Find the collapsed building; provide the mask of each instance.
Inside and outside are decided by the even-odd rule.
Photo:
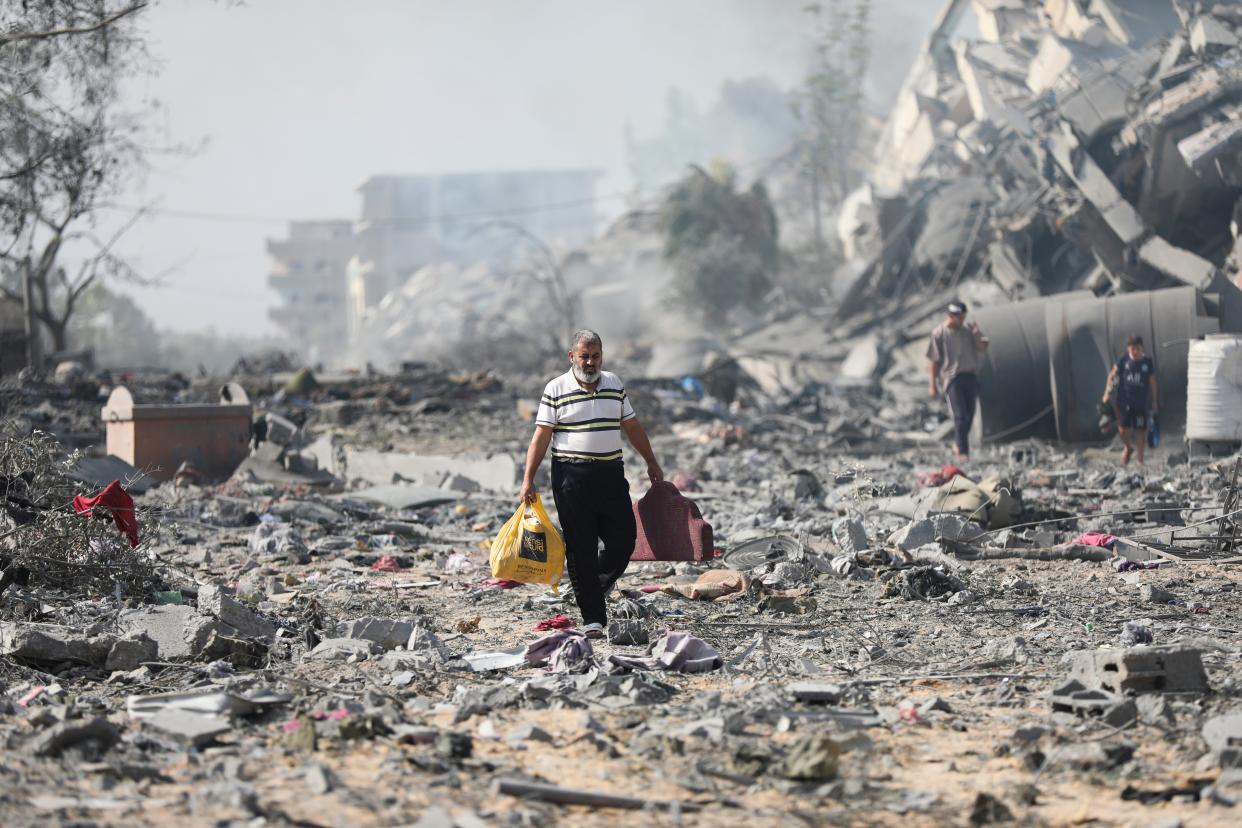
[[[992,340],[981,398],[983,438],[1054,437],[1071,441],[1099,439],[1094,409],[1108,369],[1131,332],[1147,336],[1161,374],[1162,409],[1174,426],[1184,418],[1187,343],[1208,333],[1242,331],[1242,294],[1236,280],[1236,216],[1242,191],[1242,129],[1237,118],[1242,88],[1242,5],[1155,0],[1043,0],[951,0],[944,5],[885,125],[869,183],[847,199],[837,227],[849,259],[832,278],[839,305],[836,339],[887,329],[912,341],[927,331],[950,296],[966,296]],[[967,11],[973,10],[979,37],[954,37]]]

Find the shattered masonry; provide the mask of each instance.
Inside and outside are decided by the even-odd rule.
[[[590,641],[578,629],[574,601],[491,574],[486,549],[513,507],[542,373],[454,373],[416,362],[386,374],[239,371],[234,384],[139,372],[100,409],[103,378],[83,370],[5,380],[6,433],[0,458],[0,824],[477,826],[653,823],[782,827],[791,824],[1235,824],[1242,787],[1242,669],[1235,621],[1242,609],[1242,456],[1194,457],[1176,440],[1151,451],[1146,466],[1118,466],[1080,400],[1095,397],[1118,337],[1139,329],[1157,345],[1165,410],[1176,411],[1192,367],[1173,343],[1239,325],[1229,222],[1237,193],[1240,6],[1146,0],[950,1],[891,116],[870,188],[851,200],[841,320],[791,312],[732,339],[657,342],[626,383],[670,480],[648,493],[642,469],[626,459],[644,544],[610,600],[607,637]],[[922,393],[924,335],[951,296],[966,295],[992,337],[983,408],[984,447],[966,468],[945,465],[946,414]],[[978,41],[953,35],[968,10],[978,20]],[[358,291],[387,275],[378,265],[355,274]],[[113,455],[69,454],[105,441]]]

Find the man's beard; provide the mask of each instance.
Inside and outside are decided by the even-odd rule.
[[[579,382],[589,385],[597,382],[600,378],[602,370],[598,370],[592,373],[588,373],[585,369],[575,363],[572,366],[572,373]]]

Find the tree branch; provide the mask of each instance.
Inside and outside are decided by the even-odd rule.
[[[97,245],[99,252],[95,258],[100,259],[108,255],[117,242],[142,218],[148,213],[148,207],[142,207],[135,212],[106,242],[102,242],[92,234],[85,235]]]
[[[61,316],[61,323],[66,325],[73,314],[76,303],[83,292],[95,281],[98,274],[98,266],[91,268],[90,275],[85,278],[72,288],[68,289],[64,304],[63,312]]]
[[[11,170],[0,174],[0,179],[5,181],[18,179],[28,175],[36,170],[44,164],[50,156],[50,152],[36,159],[30,161],[22,168],[15,170]]]
[[[106,28],[121,19],[144,9],[148,4],[145,0],[141,0],[128,7],[117,12],[93,25],[78,27],[69,27],[47,31],[18,33],[0,37],[0,47],[14,42],[51,39],[57,37],[93,33]]]

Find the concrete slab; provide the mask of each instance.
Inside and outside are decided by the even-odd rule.
[[[387,484],[350,493],[346,496],[353,498],[383,505],[393,509],[410,509],[452,502],[464,496],[461,492],[450,489],[442,489],[410,484]]]
[[[1209,688],[1199,651],[1185,647],[1154,647],[1140,646],[1127,649],[1096,651],[1081,651],[1073,654],[1070,678],[1083,684],[1083,688],[1121,694],[1133,694],[1155,692],[1206,692]]]
[[[833,540],[844,553],[859,552],[867,550],[870,545],[866,533],[865,527],[862,521],[856,518],[842,517],[833,521],[831,532]]]
[[[141,666],[143,662],[159,660],[159,648],[157,643],[141,632],[118,640],[113,645],[107,656],[104,666],[107,671],[131,671]]]
[[[361,479],[379,485],[391,484],[395,477],[427,483],[431,479],[438,481],[449,475],[457,474],[472,479],[485,489],[496,491],[509,491],[517,486],[517,466],[511,456],[502,454],[429,455],[346,448],[344,452],[344,468],[335,471],[351,480]],[[333,468],[324,464],[324,457],[319,457],[320,468]],[[307,450],[318,452],[318,444]]]
[[[252,611],[216,585],[204,585],[199,588],[198,601],[198,609],[217,618],[234,629],[243,637],[270,640],[274,637],[276,629],[272,623],[258,616]]]
[[[408,621],[370,617],[365,617],[338,624],[337,633],[340,638],[357,639],[373,642],[386,650],[392,650],[399,646],[405,646],[414,632],[414,624]]]
[[[1209,261],[1185,249],[1175,246],[1158,236],[1154,236],[1142,244],[1139,253],[1140,260],[1151,267],[1187,285],[1206,291],[1211,287],[1216,271],[1215,266]]]
[[[1213,17],[1204,14],[1198,18],[1190,28],[1189,42],[1193,51],[1198,55],[1210,54],[1230,49],[1238,46],[1238,40],[1232,31]]]
[[[91,637],[85,636],[73,628],[52,624],[0,622],[0,655],[30,662],[49,664],[64,662],[74,662],[103,666],[116,638],[103,636]]]
[[[357,661],[366,660],[382,650],[375,642],[360,639],[342,638],[325,639],[312,650],[303,655],[302,660],[307,661],[345,661],[352,660]]]
[[[142,632],[157,643],[160,660],[172,660],[192,658],[200,651],[213,631],[231,632],[232,628],[215,619],[199,614],[194,608],[184,605],[163,605],[123,611],[117,620],[121,628],[127,632]]]
[[[1177,146],[1178,152],[1197,175],[1215,174],[1217,158],[1236,154],[1242,143],[1242,121],[1230,120],[1213,124],[1178,141]]]
[[[1232,713],[1211,718],[1203,725],[1202,736],[1222,768],[1242,768],[1242,713]]]
[[[1088,200],[1093,204],[1122,243],[1129,244],[1136,242],[1144,233],[1144,225],[1135,208],[1126,201],[1106,174],[1090,157],[1067,124],[1060,132],[1049,133],[1047,142],[1052,157]]]
[[[184,710],[166,709],[144,720],[144,727],[157,731],[161,735],[170,739],[186,747],[200,748],[213,743],[220,736],[230,731],[232,727],[227,720],[215,716],[199,714]]]

